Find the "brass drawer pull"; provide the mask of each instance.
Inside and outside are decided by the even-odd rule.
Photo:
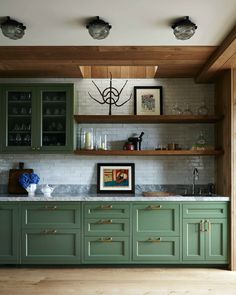
[[[45,206],[44,209],[51,210],[56,210],[57,208],[57,206],[49,207],[50,206]]]
[[[45,234],[56,234],[57,232],[57,230],[47,230],[47,229],[42,232]]]
[[[200,223],[200,231],[202,232],[206,231],[204,229],[204,220],[201,220]]]
[[[104,242],[112,242],[112,237],[108,237],[106,238],[102,237],[102,239],[101,237],[99,241]]]
[[[113,222],[113,220],[100,220],[99,223],[102,224],[112,224]]]
[[[152,237],[147,240],[148,242],[157,243],[161,242],[161,238],[154,238]]]
[[[149,210],[158,210],[162,208],[162,205],[149,205],[151,206],[147,206],[146,209]]]
[[[211,223],[210,225],[210,220],[205,220],[204,227],[204,231],[210,231]]]
[[[101,204],[100,209],[104,209],[108,210],[113,208],[113,206],[111,205],[102,205]]]

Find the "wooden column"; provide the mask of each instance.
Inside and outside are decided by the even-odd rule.
[[[221,195],[229,196],[231,199],[230,228],[231,234],[231,252],[230,269],[236,271],[236,217],[234,212],[236,212],[236,171],[235,173],[236,165],[236,70],[228,70],[223,72],[217,77],[215,85],[215,110],[216,114],[224,116],[224,120],[216,124],[216,142],[217,148],[222,148],[224,151],[224,155],[216,159],[216,181],[217,193]]]

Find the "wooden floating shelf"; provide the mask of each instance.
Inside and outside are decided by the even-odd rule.
[[[222,155],[224,151],[220,150],[143,150],[139,151],[135,150],[136,151],[124,150],[76,150],[73,152],[77,155],[98,156],[215,156]]]
[[[163,115],[155,116],[133,115],[110,115],[112,116],[106,115],[74,115],[74,118],[77,123],[114,123],[118,124],[127,123],[140,123],[144,124],[157,123],[215,123],[223,119],[223,116],[211,115],[203,115],[205,116],[193,115],[190,116],[186,115]]]

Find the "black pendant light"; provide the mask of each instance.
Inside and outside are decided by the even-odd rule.
[[[189,16],[187,16],[179,20],[172,25],[172,29],[174,30],[174,34],[177,39],[180,40],[187,40],[191,38],[194,34],[197,27],[194,23],[190,21]]]
[[[96,19],[92,20],[86,27],[88,29],[89,33],[92,37],[93,38],[99,40],[106,38],[109,34],[109,32],[112,27],[110,24],[104,21],[97,16]]]
[[[6,21],[1,24],[1,27],[3,35],[13,40],[15,40],[19,39],[23,37],[25,32],[26,26],[25,26],[21,23],[20,23],[15,20],[9,18],[11,17],[8,16]]]

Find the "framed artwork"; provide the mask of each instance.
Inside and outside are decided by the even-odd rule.
[[[120,193],[129,194],[127,193],[134,194],[135,192],[135,163],[97,163],[97,193]]]
[[[134,110],[135,115],[162,115],[163,110],[162,101],[162,87],[160,86],[135,86],[134,89],[134,100],[135,112]]]

